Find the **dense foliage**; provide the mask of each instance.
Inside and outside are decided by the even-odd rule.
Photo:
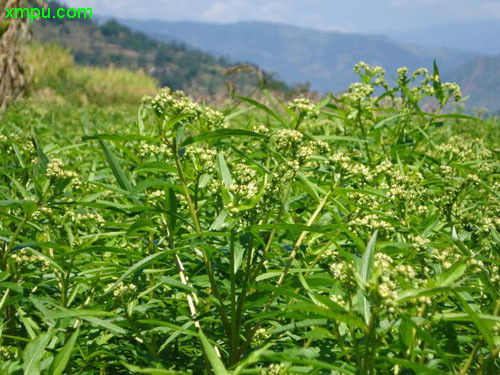
[[[9,110],[2,120],[0,173],[0,372],[18,374],[234,373],[291,374],[494,374],[500,370],[500,274],[499,135],[497,122],[441,112],[448,101],[461,100],[458,86],[441,82],[438,71],[399,69],[395,85],[387,84],[383,70],[360,64],[355,67],[361,78],[345,95],[315,103],[302,98],[286,104],[268,95],[266,104],[242,96],[221,111],[197,104],[181,93],[166,89],[144,100],[135,119],[130,119],[130,107],[87,105],[27,100]],[[436,108],[421,110],[420,102]]]

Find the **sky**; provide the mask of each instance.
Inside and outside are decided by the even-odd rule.
[[[74,7],[91,7],[96,14],[127,18],[173,20],[187,20],[211,22],[234,22],[242,20],[258,20],[291,24],[325,30],[334,30],[348,32],[375,32],[391,30],[404,30],[420,28],[431,25],[444,24],[465,21],[475,21],[483,19],[500,19],[500,0],[65,0],[66,5]]]

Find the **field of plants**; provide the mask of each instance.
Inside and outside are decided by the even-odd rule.
[[[0,119],[0,374],[273,374],[343,374],[347,375],[474,374],[492,375],[500,373],[500,134],[498,121],[448,110],[450,103],[462,100],[459,87],[441,80],[437,71],[399,69],[392,78],[380,68],[360,63],[354,68],[361,78],[346,94],[313,102],[301,97],[287,102],[266,91],[251,97],[237,97],[217,108],[194,102],[183,94],[165,88],[155,93],[154,81],[121,70],[76,68],[56,47],[48,53],[34,49],[28,55],[40,68],[31,97],[14,104]]]

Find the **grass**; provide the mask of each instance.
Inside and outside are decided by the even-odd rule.
[[[74,104],[94,104],[100,106],[138,104],[145,95],[153,95],[157,89],[157,84],[154,79],[142,72],[132,72],[128,70],[111,66],[107,68],[86,67],[76,65],[72,56],[69,51],[55,44],[39,44],[35,43],[25,47],[23,51],[23,58],[31,68],[32,92],[32,97],[42,100],[65,102],[70,101]]]
[[[498,121],[442,112],[449,101],[460,98],[456,87],[440,82],[437,71],[415,77],[400,69],[396,82],[388,84],[381,69],[358,65],[361,82],[344,95],[314,103],[302,98],[287,104],[264,92],[265,103],[243,97],[218,110],[195,103],[181,93],[163,90],[141,102],[139,96],[155,87],[151,80],[114,70],[81,69],[61,57],[57,66],[36,58],[43,67],[30,98],[14,106],[2,117],[0,179],[0,372],[11,374],[202,374],[494,374],[500,369],[499,186]],[[436,109],[424,112],[418,105],[433,95]],[[39,92],[50,89],[58,98],[41,100]]]

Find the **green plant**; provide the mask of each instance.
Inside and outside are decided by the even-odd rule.
[[[327,97],[315,104],[302,97],[287,104],[263,91],[266,103],[245,97],[219,111],[196,103],[181,93],[166,89],[143,101],[135,122],[116,109],[91,107],[65,112],[56,104],[44,110],[30,103],[8,111],[0,144],[2,152],[0,183],[0,291],[2,370],[7,373],[151,374],[198,373],[428,374],[492,374],[499,370],[499,203],[498,123],[446,111],[450,101],[461,99],[458,87],[441,81],[437,72],[399,70],[395,86],[388,85],[383,69],[360,63],[355,69],[362,79],[341,97]],[[75,133],[84,137],[73,141],[64,133],[71,118],[85,119]],[[38,124],[30,130],[19,126],[28,120]]]

